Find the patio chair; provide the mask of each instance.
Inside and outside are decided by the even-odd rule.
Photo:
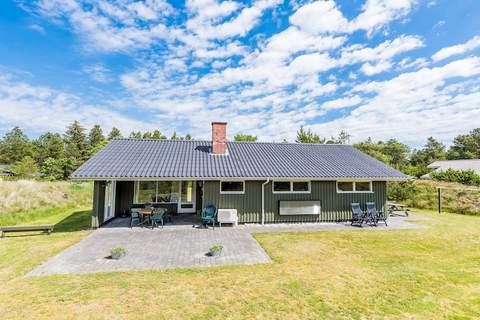
[[[130,224],[130,228],[131,228],[135,225],[140,225],[141,223],[141,217],[137,209],[135,208],[131,208],[130,211],[131,215]]]
[[[206,228],[208,224],[208,223],[212,223],[214,230],[217,217],[217,209],[215,206],[211,205],[209,205],[202,210],[201,219],[202,217],[202,223]]]
[[[361,208],[359,203],[351,203],[352,217],[351,225],[357,224],[361,227],[365,219],[365,217],[364,213]]]
[[[158,223],[160,222],[163,229],[164,223],[165,209],[161,208],[156,208],[154,209],[154,213],[151,217],[150,220],[151,224],[151,228],[158,227]]]
[[[386,226],[388,226],[387,221],[385,214],[381,211],[377,211],[376,206],[374,202],[368,202],[366,203],[367,209],[367,216],[371,216],[374,221],[374,224],[377,225],[378,221],[382,221],[384,222]]]

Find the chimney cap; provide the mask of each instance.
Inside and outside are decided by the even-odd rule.
[[[221,121],[212,121],[212,123],[210,124],[214,125],[218,124],[223,125],[227,125],[227,122]]]

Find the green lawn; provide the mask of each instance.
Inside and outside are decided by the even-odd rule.
[[[51,222],[44,216],[42,223],[62,221],[51,236],[12,237],[0,240],[0,318],[124,319],[129,318],[175,319],[476,319],[480,318],[480,217],[447,214],[421,213],[432,220],[419,222],[429,227],[425,229],[391,231],[373,230],[358,230],[300,233],[257,234],[256,237],[273,259],[272,264],[251,266],[235,266],[193,270],[150,271],[83,275],[69,275],[27,278],[25,274],[46,259],[87,235],[88,211],[66,210],[52,215]]]

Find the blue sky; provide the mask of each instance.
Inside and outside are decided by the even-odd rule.
[[[476,0],[449,1],[445,0],[425,0],[282,1],[278,0],[236,1],[196,0],[185,1],[149,0],[145,1],[69,0],[0,1],[0,134],[20,125],[32,138],[45,131],[63,132],[66,125],[77,118],[88,128],[99,122],[107,131],[115,125],[127,135],[131,131],[159,129],[169,136],[174,130],[181,134],[191,133],[196,138],[208,138],[212,120],[228,121],[229,136],[238,133],[251,133],[266,141],[294,140],[296,130],[302,125],[324,136],[335,135],[342,130],[350,132],[353,142],[371,137],[382,140],[395,137],[413,146],[421,146],[429,135],[448,143],[454,136],[480,126],[480,2]]]

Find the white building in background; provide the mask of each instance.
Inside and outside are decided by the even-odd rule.
[[[434,169],[433,171],[443,171],[448,169],[463,170],[473,170],[480,175],[480,159],[469,159],[467,160],[448,160],[436,161],[427,166],[427,168]],[[430,179],[430,175],[428,173],[420,178],[424,179]]]

